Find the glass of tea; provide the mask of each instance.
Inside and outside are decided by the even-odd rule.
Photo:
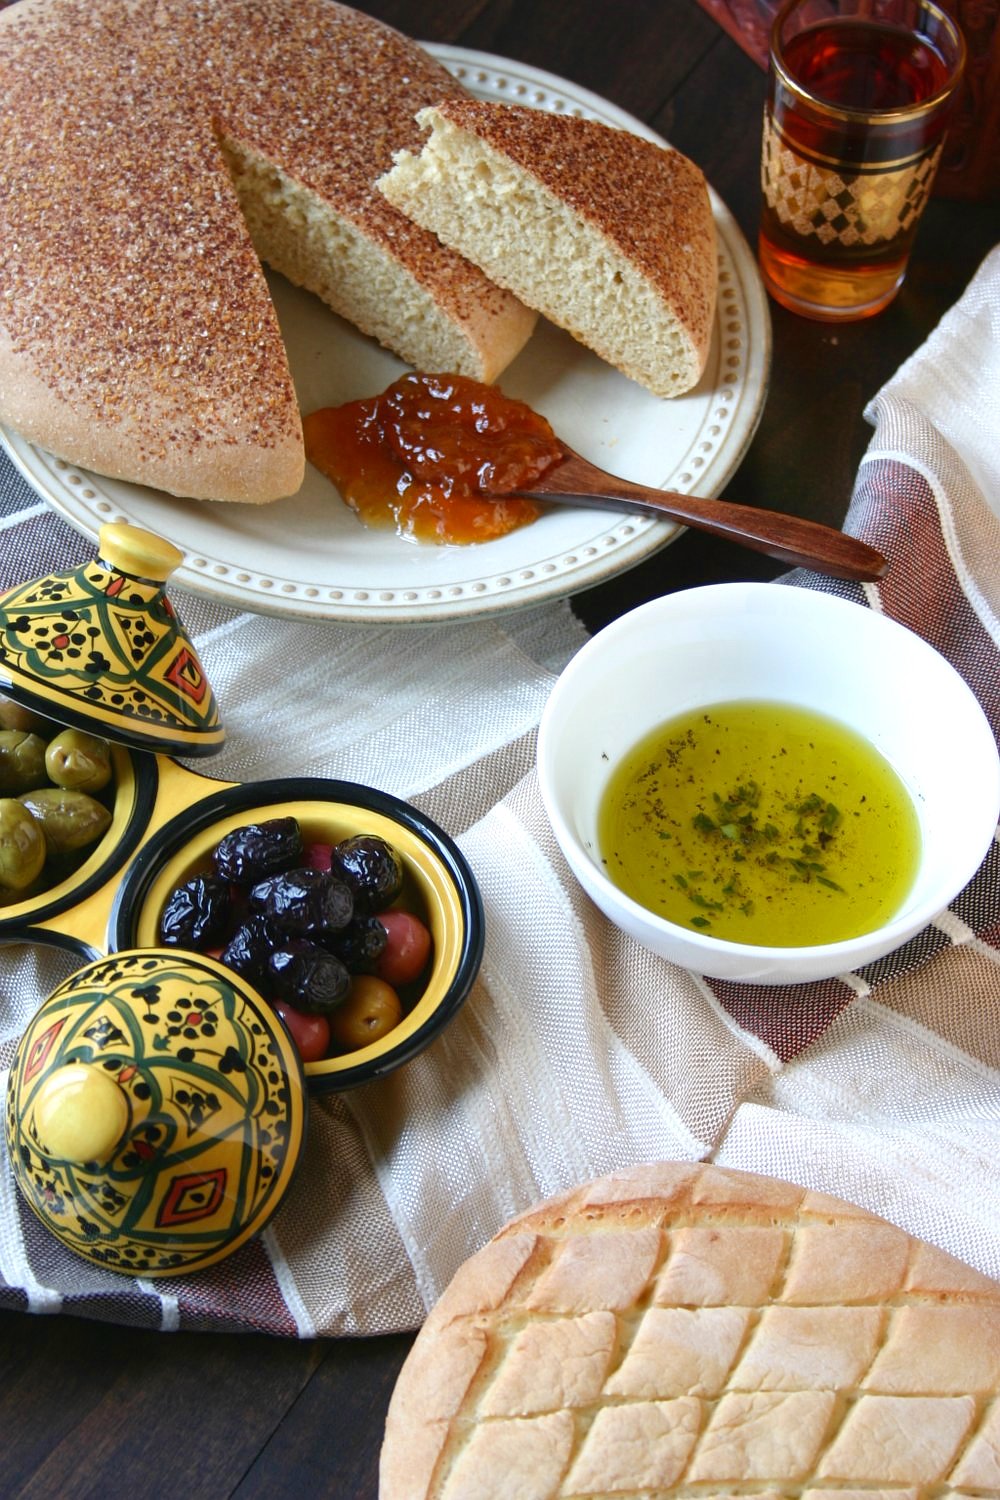
[[[951,103],[964,66],[965,50],[961,33],[950,17],[929,0],[786,0],[773,22],[762,156],[763,200],[758,253],[765,284],[775,300],[796,312],[823,321],[857,320],[877,314],[892,300],[903,280],[912,243],[941,155]]]

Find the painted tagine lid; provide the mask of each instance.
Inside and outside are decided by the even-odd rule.
[[[19,1044],[7,1087],[6,1135],[14,1177],[30,1208],[66,1247],[103,1268],[143,1277],[178,1276],[221,1261],[266,1225],[285,1195],[303,1146],[307,1097],[301,1060],[280,1019],[240,977],[210,958],[171,949],[130,950],[92,961],[63,982],[39,1009]]]
[[[167,541],[132,525],[113,523],[100,528],[98,558],[69,571],[21,584],[0,596],[0,692],[42,715],[137,748],[191,757],[214,754],[222,747],[224,736],[215,699],[196,652],[163,587],[184,556]]]

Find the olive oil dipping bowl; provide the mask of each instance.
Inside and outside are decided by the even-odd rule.
[[[875,611],[810,589],[774,584],[724,584],[677,592],[641,606],[605,628],[582,648],[560,676],[546,706],[539,731],[537,765],[542,798],[560,849],[586,893],[613,923],[656,954],[711,978],[771,985],[816,981],[856,970],[904,945],[947,907],[975,875],[992,842],[1000,813],[1000,759],[991,729],[973,693],[951,665],[918,635]],[[602,804],[616,767],[657,728],[694,711],[736,703],[779,704],[821,716],[861,736],[889,765],[907,792],[918,828],[912,878],[896,906],[850,937],[806,946],[735,941],[713,935],[709,926],[669,920],[626,894],[610,876],[600,838]],[[706,806],[713,811],[711,780],[706,776]],[[794,861],[784,861],[794,882]]]

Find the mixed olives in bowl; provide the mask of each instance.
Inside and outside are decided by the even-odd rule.
[[[466,999],[482,960],[483,908],[473,875],[454,841],[419,810],[385,793],[351,783],[309,778],[224,786],[171,819],[141,848],[126,873],[112,910],[109,937],[112,948],[174,946],[211,955],[241,975],[281,1015],[303,1058],[307,1081],[313,1089],[343,1089],[390,1072],[428,1045]]]
[[[292,1034],[304,1062],[359,1049],[380,1040],[400,1023],[432,959],[433,943],[429,927],[417,913],[402,905],[405,875],[402,857],[382,836],[355,834],[336,843],[305,843],[297,818],[287,816],[241,826],[226,834],[212,852],[211,869],[187,880],[170,894],[159,920],[162,943],[212,954],[271,1002]]]

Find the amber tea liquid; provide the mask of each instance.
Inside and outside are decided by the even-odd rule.
[[[818,22],[782,39],[780,15],[772,43],[772,65],[764,131],[762,169],[763,200],[759,246],[760,266],[772,296],[793,310],[826,320],[871,316],[891,301],[903,278],[912,241],[933,181],[947,124],[947,98],[956,73],[955,62],[913,29],[850,16]]]

